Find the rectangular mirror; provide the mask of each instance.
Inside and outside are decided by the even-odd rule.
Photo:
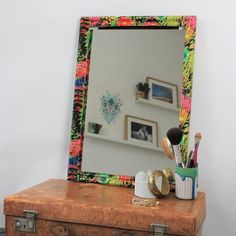
[[[191,95],[193,71],[193,61],[196,27],[196,17],[192,16],[168,17],[139,17],[85,17],[81,19],[76,75],[72,126],[68,175],[68,180],[91,182],[124,186],[133,186],[135,174],[141,170],[158,169],[175,166],[174,162],[169,160],[165,157],[161,147],[161,142],[169,128],[179,126],[184,132],[183,142],[181,146],[183,156],[186,157],[187,151],[191,104]]]

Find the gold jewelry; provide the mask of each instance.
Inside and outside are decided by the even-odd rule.
[[[175,183],[175,178],[173,173],[171,169],[170,168],[166,168],[162,170],[162,171],[167,178],[170,184],[171,182],[172,184]]]
[[[153,207],[158,206],[160,202],[158,201],[155,200],[157,199],[152,199],[138,198],[136,197],[132,199],[132,204],[138,206]]]
[[[175,178],[173,173],[171,169],[169,168],[164,169],[162,170],[164,174],[167,178],[170,185],[170,191],[175,191]]]
[[[148,181],[149,187],[152,193],[158,197],[168,196],[166,195],[168,195],[170,191],[170,187],[169,182],[167,178],[163,172],[159,170],[156,170],[149,176]],[[160,187],[158,186],[157,186],[156,182],[157,178],[161,178],[160,177],[162,178],[162,182]]]
[[[174,160],[175,158],[172,146],[168,138],[163,138],[161,144],[161,145],[163,149],[163,151],[166,157],[171,160]]]

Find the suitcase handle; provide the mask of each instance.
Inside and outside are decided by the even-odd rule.
[[[68,226],[57,225],[53,225],[50,229],[50,232],[55,236],[72,236],[71,234]]]

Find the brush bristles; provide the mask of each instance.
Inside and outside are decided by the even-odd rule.
[[[181,129],[177,128],[171,128],[169,131],[168,129],[167,136],[169,140],[172,145],[176,145],[180,144],[181,141],[183,136],[183,131]]]
[[[196,133],[195,135],[195,139],[200,140],[201,140],[202,136],[201,137],[201,133]]]
[[[197,145],[199,145],[201,138],[202,138],[201,133],[196,133],[194,137],[194,140]]]

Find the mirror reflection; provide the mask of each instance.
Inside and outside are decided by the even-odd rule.
[[[90,73],[85,124],[85,133],[83,153],[82,171],[134,176],[141,170],[156,169],[161,169],[167,167],[173,167],[175,163],[166,159],[161,148],[161,141],[169,128],[179,125],[179,105],[181,90],[183,68],[184,44],[184,30],[174,29],[144,29],[140,30],[128,29],[110,30],[98,29],[94,29],[91,50]]]

